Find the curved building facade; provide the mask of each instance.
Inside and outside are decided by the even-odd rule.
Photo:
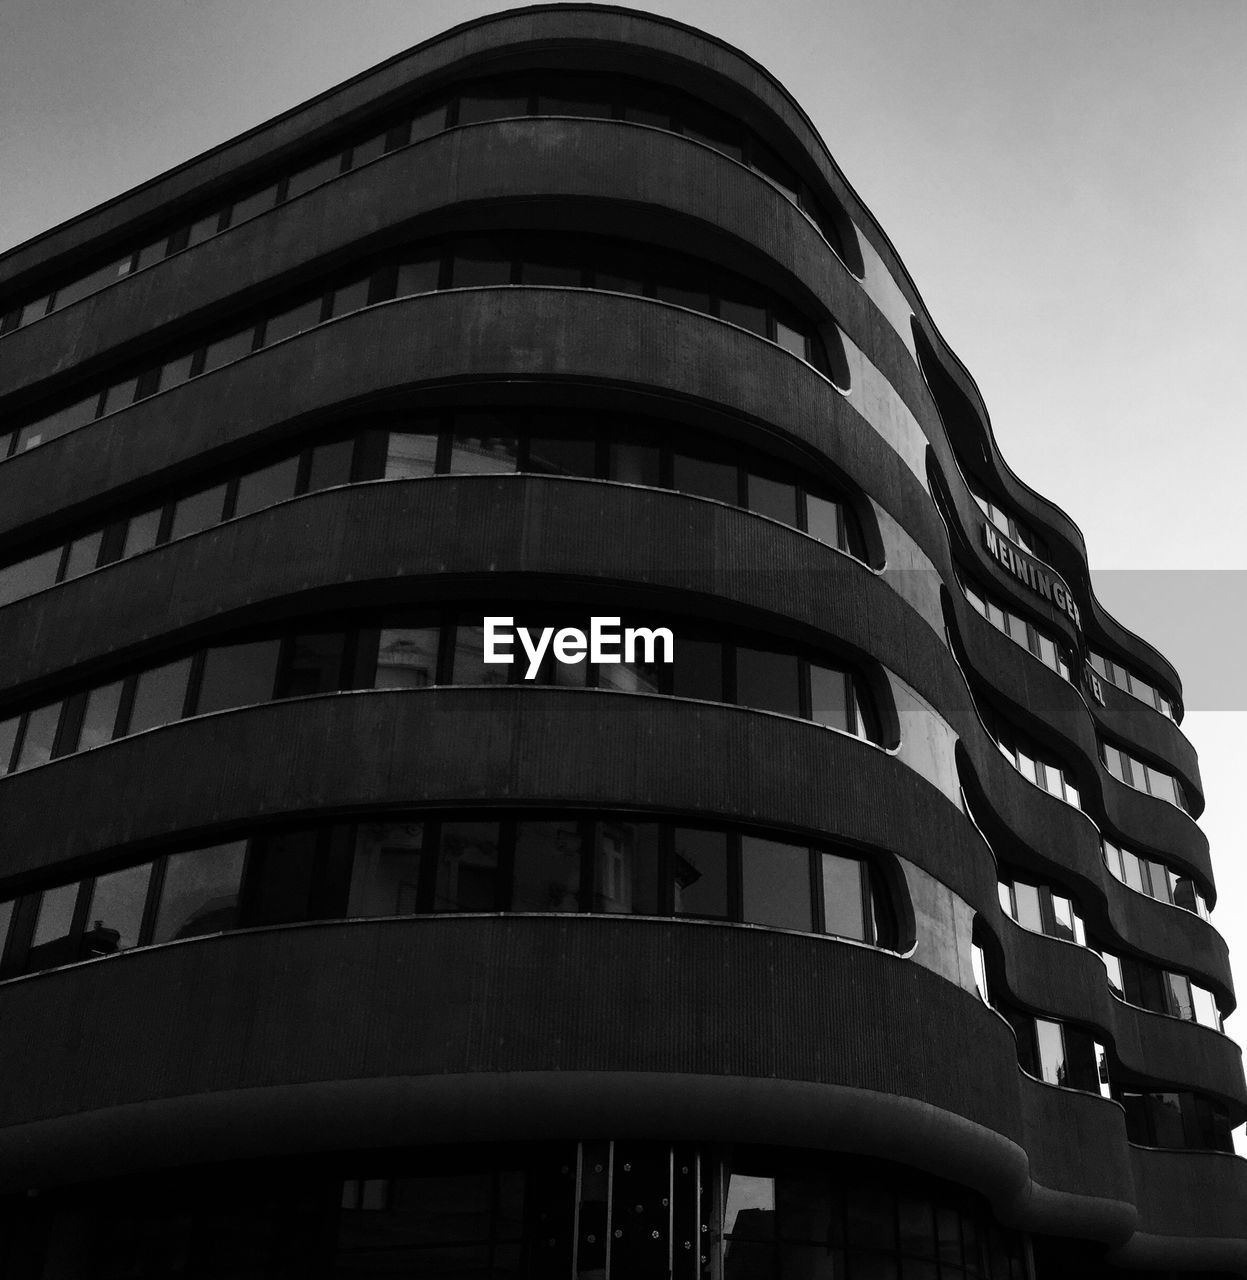
[[[1235,1005],[1225,944],[1208,918],[1216,896],[1177,672],[1096,603],[1078,527],[1014,476],[998,453],[977,388],[937,332],[900,261],[793,99],[748,56],[686,26],[613,7],[557,6],[516,10],[457,28],[0,257],[0,1265],[17,1280],[267,1277],[578,1277],[588,1280],[916,1280],[1247,1275],[1247,1169],[1229,1143],[1247,1108],[1240,1052],[1220,1026]]]

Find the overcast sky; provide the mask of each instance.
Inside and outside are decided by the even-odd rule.
[[[1209,802],[1205,819],[1222,892],[1214,919],[1235,950],[1237,986],[1247,1000],[1247,870],[1241,833],[1247,760],[1247,665],[1240,654],[1247,564],[1247,521],[1241,492],[1247,448],[1241,422],[1247,399],[1247,249],[1247,74],[1247,4],[1234,0],[659,0],[634,6],[682,20],[736,44],[768,68],[794,93],[903,258],[941,332],[981,386],[1002,451],[1019,477],[1066,509],[1084,531],[1102,602],[1174,660],[1186,683],[1187,731],[1199,751]],[[507,6],[476,0],[4,0],[0,10],[0,249],[18,243],[454,24]]]

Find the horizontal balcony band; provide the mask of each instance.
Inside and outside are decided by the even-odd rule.
[[[1111,996],[1104,966],[1095,951],[1024,929],[1007,918],[1002,920],[997,933],[1005,957],[1005,981],[1010,994],[1038,1016],[1071,1021],[1096,1029],[1099,1039],[1110,1039],[1123,1066],[1138,1075],[1219,1096],[1232,1104],[1240,1115],[1247,1109],[1247,1084],[1244,1080],[1241,1049],[1231,1038],[1216,1030],[1133,1006]]]
[[[729,706],[637,694],[514,686],[358,692],[289,700],[184,720],[10,776],[0,784],[0,826],[7,834],[0,870],[15,879],[62,865],[67,873],[94,855],[316,814],[429,806],[534,805],[676,813],[818,833],[894,852],[929,871],[968,901],[983,903],[995,895],[994,876],[977,835],[936,788],[881,748],[806,721]],[[898,797],[895,805],[879,806],[881,793]]]
[[[317,1149],[464,1140],[493,1134],[504,1111],[511,1138],[626,1128],[629,1133],[820,1146],[898,1158],[981,1188],[1006,1212],[1027,1205],[1026,1165],[1032,1142],[1043,1145],[1041,1168],[1064,1213],[1104,1239],[1123,1240],[1130,1221],[1120,1109],[1055,1090],[1036,1107],[1031,1083],[1016,1073],[1011,1034],[976,998],[898,956],[774,931],[618,917],[489,917],[370,921],[291,927],[191,940],[49,973],[0,988],[0,1012],[11,1031],[14,1088],[0,1103],[5,1142],[0,1177],[10,1187],[62,1181],[169,1162],[154,1133],[174,1123],[183,1138],[176,1157],[185,1163],[305,1150],[313,1133]],[[1090,1126],[1107,1157],[1088,1174],[1079,1142]],[[937,1059],[904,1052],[904,1045],[939,1042],[948,1049]],[[59,1032],[72,1019],[82,1025],[69,1047]],[[1089,1215],[1089,1199],[1113,1205]]]
[[[1247,1238],[1244,1234],[1244,1207],[1247,1203],[1247,1161],[1229,1153],[1161,1150],[1130,1146],[1129,1152],[1139,1213],[1138,1232],[1110,1258],[1115,1265],[1153,1269],[1170,1267],[1183,1271],[1198,1268],[1236,1274],[1247,1274]]]
[[[535,117],[483,123],[455,128],[380,158],[81,300],[4,339],[0,398],[23,393],[72,371],[76,379],[110,368],[156,335],[166,345],[320,270],[393,240],[478,224],[486,228],[542,227],[541,202],[548,202],[547,222],[560,231],[580,226],[601,235],[621,235],[704,256],[719,236],[718,260],[762,282],[788,281],[788,292],[811,296],[824,313],[869,341],[871,308],[867,297],[806,216],[774,186],[742,164],[688,138],[623,121]]]
[[[726,411],[781,434],[808,458],[824,457],[856,487],[905,517],[907,529],[931,558],[947,560],[946,539],[935,511],[894,450],[823,376],[773,343],[718,320],[656,301],[587,290],[505,286],[499,288],[454,290],[399,299],[348,315],[167,390],[0,464],[0,490],[5,496],[0,532],[30,539],[69,519],[84,518],[147,487],[187,477],[194,470],[368,407],[438,403],[429,396],[476,391],[486,397],[502,383],[513,396],[519,384],[544,385],[576,402],[601,405],[603,394],[676,398],[689,408]],[[540,348],[531,345],[534,332],[543,335]]]
[[[617,594],[622,585],[647,593],[655,601],[695,596],[699,618],[746,608],[753,618],[780,618],[809,636],[825,635],[882,662],[958,720],[973,716],[962,679],[930,631],[877,574],[806,536],[750,513],[665,491],[549,477],[455,477],[354,486],[308,495],[116,564],[0,610],[0,646],[27,659],[9,668],[10,678],[40,688],[65,668],[83,676],[112,658],[142,655],[159,639],[189,641],[221,633],[235,616],[241,622],[288,611],[425,599],[431,588],[445,595],[447,577],[468,594],[475,578],[503,598],[509,589],[530,596],[535,574],[554,597],[559,577],[573,583],[578,597],[588,589]],[[1036,813],[1035,834],[1043,840],[1052,800],[1007,771],[1001,778]],[[1107,873],[1097,850],[1072,864],[1103,896]],[[965,895],[981,909],[993,909],[995,895],[982,896],[981,892]],[[1197,935],[1180,952],[1185,968],[1199,948]],[[1092,848],[1084,819],[1074,819],[1082,844]],[[1228,977],[1216,968],[1214,985],[1228,986]],[[748,568],[766,562],[766,575]],[[995,766],[994,748],[981,748]],[[1079,844],[1056,843],[1068,853]]]
[[[1103,710],[1078,687],[1049,668],[978,614],[955,585],[949,594],[964,655],[974,672],[1023,714],[1015,722],[1038,738],[1035,726],[1055,740],[1062,759],[1081,758],[1078,779],[1083,796],[1100,791],[1107,809],[1107,794],[1118,786],[1100,763],[1097,729]],[[1178,750],[1160,757],[1184,786],[1194,811],[1202,810],[1204,800],[1195,751],[1173,723],[1138,703],[1137,724],[1155,720],[1157,729],[1165,725],[1170,732],[1145,735],[1126,731],[1126,743],[1159,741],[1166,747]],[[1138,829],[1144,841],[1154,837],[1156,821],[1150,819]],[[1077,678],[1080,669],[1074,664],[1070,673]],[[1129,831],[1122,830],[1129,843]]]

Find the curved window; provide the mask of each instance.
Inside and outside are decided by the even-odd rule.
[[[847,266],[860,276],[861,264],[851,223],[837,203],[829,208],[779,155],[741,122],[691,96],[658,83],[624,76],[578,74],[543,69],[501,79],[475,82],[422,101],[355,138],[354,142],[302,160],[298,167],[240,193],[232,202],[216,207],[109,258],[103,265],[0,315],[0,336],[12,332],[214,235],[241,224],[336,177],[393,151],[419,142],[455,126],[526,115],[618,119],[684,135],[752,168],[807,214]]]
[[[1145,763],[1101,739],[1099,744],[1104,765],[1110,774],[1130,787],[1165,800],[1189,813],[1189,809],[1181,783],[1172,775]]]
[[[881,721],[863,677],[806,650],[799,650],[756,633],[708,627],[672,618],[609,619],[600,662],[558,640],[559,632],[569,628],[591,637],[594,630],[587,609],[519,610],[506,618],[464,606],[456,610],[429,609],[362,616],[347,627],[309,620],[297,626],[214,645],[0,720],[0,774],[14,772],[181,718],[288,697],[352,689],[524,683],[666,695],[733,704],[805,719],[875,742],[881,742]]]
[[[1110,659],[1093,650],[1089,650],[1089,663],[1102,679],[1150,706],[1172,720],[1177,721],[1173,704],[1159,689],[1125,667],[1118,661]]]
[[[1081,810],[1081,797],[1070,772],[1036,747],[1026,736],[1009,725],[999,723],[989,727],[1001,753],[1028,781]]]
[[[834,329],[831,357],[816,325],[772,292],[704,260],[642,244],[591,235],[504,231],[424,242],[308,288],[259,314],[241,317],[196,345],[171,352],[161,364],[132,370],[128,376],[71,405],[27,423],[7,438],[11,455],[44,444],[88,422],[215,369],[318,324],[394,298],[464,287],[557,286],[630,294],[673,304],[719,318],[780,346],[817,369],[841,388],[848,387],[848,366]]]
[[[1201,1094],[1189,1091],[1147,1092],[1114,1087],[1113,1096],[1125,1109],[1127,1137],[1133,1143],[1156,1148],[1221,1151],[1230,1153],[1234,1150],[1228,1113],[1223,1105]]]
[[[1131,888],[1157,900],[1191,911],[1207,921],[1211,917],[1205,900],[1191,877],[1177,873],[1159,861],[1138,855],[1103,838],[1102,846],[1106,863],[1114,877]]]
[[[56,884],[0,905],[0,952],[7,977],[154,944],[251,927],[306,921],[473,912],[597,913],[716,920],[831,935],[886,949],[897,944],[897,912],[873,859],[833,845],[796,840],[788,834],[704,825],[699,820],[588,811],[526,811],[514,814],[492,810],[399,815],[265,832],[218,845],[182,850],[80,880]]]
[[[1185,975],[1164,970],[1159,967],[1128,956],[1119,957],[1102,949],[1099,953],[1105,965],[1110,988],[1120,999],[1139,1008],[1198,1024],[1219,1031],[1223,1029],[1218,1005],[1212,992],[1192,981]]]
[[[1025,929],[1086,946],[1086,939],[1083,919],[1076,909],[1072,899],[1045,885],[1039,885],[1009,877],[998,882],[999,901],[1004,912]]]
[[[530,473],[591,478],[670,489],[721,500],[790,525],[863,561],[867,546],[856,510],[839,492],[810,478],[806,469],[771,457],[761,450],[660,418],[551,407],[527,409],[459,410],[403,417],[400,428],[368,427],[347,435],[328,433],[296,452],[266,453],[200,487],[146,497],[141,508],[0,569],[0,606],[164,543],[303,494],[353,482],[427,477],[435,474]]]
[[[1068,681],[1070,677],[1070,657],[1064,645],[1030,622],[1004,608],[989,596],[962,579],[961,583],[964,594],[974,609],[994,626]]]

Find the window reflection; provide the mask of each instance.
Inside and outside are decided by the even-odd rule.
[[[594,911],[651,915],[660,913],[659,879],[660,839],[659,826],[654,823],[642,823],[602,821],[595,825],[594,892]]]
[[[171,855],[165,863],[163,886],[152,941],[156,943],[214,933],[237,927],[239,898],[246,847],[245,840]]]
[[[575,911],[579,909],[582,839],[579,825],[573,821],[520,822],[516,835],[512,897],[513,910],[546,912]]]
[[[812,929],[808,848],[745,835],[741,841],[742,919],[749,922],[808,932]]]
[[[127,732],[132,734],[181,719],[186,697],[191,660],[185,658],[142,673],[136,681]]]
[[[676,914],[726,919],[729,913],[728,888],[728,854],[726,833],[677,826],[674,831],[674,864],[672,870],[673,908]]]
[[[87,926],[83,936],[82,952],[86,956],[101,956],[132,948],[138,945],[151,873],[151,864],[142,864],[97,877],[94,884],[87,913]]]
[[[436,890],[434,909],[438,911],[490,911],[497,908],[499,864],[499,827],[497,823],[483,822],[449,822],[442,824],[438,854]]]
[[[424,824],[417,822],[361,824],[357,830],[347,913],[351,917],[368,917],[411,914],[417,910],[423,847]]]

